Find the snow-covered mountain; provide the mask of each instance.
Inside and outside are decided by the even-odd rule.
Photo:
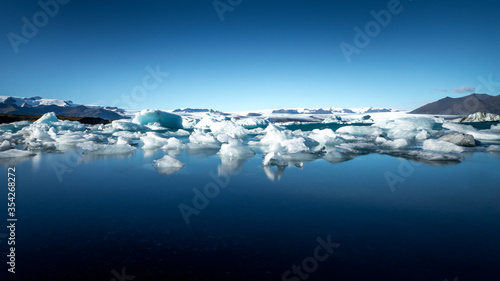
[[[389,108],[381,107],[370,107],[352,108],[332,107],[327,108],[297,108],[275,109],[271,110],[270,114],[327,114],[348,113],[365,114],[369,113],[390,112],[400,112],[401,110]]]
[[[0,96],[0,113],[6,113],[28,115],[34,115],[43,114],[52,111],[61,116],[77,116],[98,117],[111,120],[121,118],[132,115],[129,111],[115,107],[96,105],[85,105],[73,103],[71,100],[49,99],[43,98],[39,96],[24,98],[26,97]],[[379,107],[344,108],[342,107],[328,107],[324,108],[294,108],[274,109],[227,113],[211,109],[187,108],[171,110],[166,111],[183,116],[202,116],[207,113],[240,116],[254,116],[283,118],[285,117],[293,119],[308,121],[313,121],[324,120],[325,116],[316,118],[315,115],[348,114],[365,114],[387,112],[400,112],[400,110],[389,108]]]
[[[48,106],[49,105],[54,105],[62,107],[71,107],[78,106],[77,104],[73,104],[73,102],[69,100],[67,101],[56,99],[46,99],[39,96],[32,97],[26,98],[22,97],[4,96],[0,96],[0,103],[15,105],[19,107],[36,107],[42,105]]]
[[[24,97],[0,96],[0,113],[6,114],[25,115],[42,115],[49,112],[54,112],[59,116],[82,117],[97,117],[109,120],[114,120],[124,118],[124,110],[116,107],[76,104],[69,100],[66,101],[58,99],[46,99],[39,96],[26,98]]]

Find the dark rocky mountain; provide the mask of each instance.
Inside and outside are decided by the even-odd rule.
[[[112,120],[123,119],[124,117],[112,111],[101,108],[95,108],[87,107],[82,105],[71,107],[65,107],[54,105],[41,105],[33,107],[26,106],[24,107],[20,107],[15,104],[9,102],[5,103],[0,103],[0,113],[6,114],[27,115],[42,115],[49,112],[54,112],[57,116],[80,117],[98,117],[103,119]]]
[[[474,93],[474,94],[459,98],[455,98],[447,97],[423,106],[412,111],[409,113],[416,114],[425,114],[448,115],[467,115],[480,112],[496,114],[500,114],[500,95],[496,96],[492,96],[487,94],[478,94]]]

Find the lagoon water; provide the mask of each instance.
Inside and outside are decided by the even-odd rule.
[[[18,220],[16,230],[16,280],[416,280],[498,280],[500,256],[500,154],[478,152],[466,155],[464,161],[455,165],[428,165],[380,154],[367,154],[342,163],[331,163],[321,159],[304,163],[302,167],[291,166],[280,172],[274,167],[266,171],[261,166],[262,152],[244,161],[222,164],[215,151],[204,151],[192,154],[185,151],[175,157],[187,165],[177,173],[161,174],[152,167],[153,161],[167,153],[162,151],[148,152],[138,149],[135,154],[125,157],[76,157],[70,153],[40,153],[35,157],[16,164],[4,165],[1,181],[6,183],[7,166],[15,166],[17,181],[16,203]],[[220,190],[201,202],[187,224],[179,208],[180,203],[194,208],[195,189],[202,193],[207,184]],[[317,241],[336,243],[333,252],[321,249],[321,261],[314,258],[317,247],[323,243]],[[401,178],[391,187],[385,176],[388,171]],[[2,247],[2,257],[6,255],[6,247]],[[302,267],[294,273],[294,265]],[[5,203],[6,191],[1,196]]]

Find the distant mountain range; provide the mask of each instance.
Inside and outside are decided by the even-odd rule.
[[[492,96],[487,94],[478,94],[474,93],[474,94],[459,98],[455,98],[447,97],[425,105],[408,113],[417,114],[425,114],[448,115],[467,115],[480,112],[496,114],[500,114],[500,95],[496,96]]]
[[[402,111],[397,109],[378,107],[371,107],[353,108],[332,107],[328,108],[311,108],[313,109],[305,108],[298,108],[280,109],[272,110],[272,114],[326,114],[347,113],[351,113],[364,114],[368,113],[391,112],[397,112]]]
[[[108,120],[114,120],[126,118],[134,113],[115,107],[95,105],[86,105],[76,104],[69,100],[47,99],[38,96],[26,98],[22,97],[4,96],[0,96],[0,114],[31,115],[42,115],[48,112],[54,112],[57,116],[78,117],[96,117]],[[348,108],[336,107],[329,107],[327,108],[296,108],[274,109],[250,112],[244,115],[251,116],[266,116],[299,115],[306,116],[310,115],[331,114],[347,113],[356,114],[362,114],[384,112],[397,112],[401,110],[379,107]],[[197,115],[206,113],[226,115],[229,114],[212,109],[187,108],[168,110],[174,114],[185,115]]]
[[[5,114],[28,115],[42,115],[48,112],[54,112],[57,116],[80,117],[96,117],[109,120],[115,120],[125,118],[120,114],[125,112],[124,110],[115,107],[101,106],[90,106],[75,104],[71,101],[66,101],[55,99],[45,99],[38,96],[29,98],[5,96],[0,96],[0,113]]]

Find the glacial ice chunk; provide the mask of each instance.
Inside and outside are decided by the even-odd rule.
[[[171,174],[176,172],[182,169],[185,165],[185,164],[174,158],[170,156],[166,155],[162,157],[162,158],[154,160],[154,164],[153,165],[157,170],[159,172],[163,174]]]
[[[468,134],[472,135],[475,139],[490,140],[500,140],[500,133],[494,130],[489,129],[485,130],[478,130],[473,127],[474,126],[468,125],[458,124],[450,122],[447,122],[443,124],[443,128],[449,129],[449,130],[466,134]]]
[[[155,132],[147,132],[145,135],[140,137],[140,139],[144,144],[142,148],[147,150],[148,149],[157,149],[162,147],[163,146],[168,145],[168,138],[159,133]]]
[[[500,145],[490,145],[486,150],[489,152],[500,152]]]
[[[477,144],[473,136],[469,134],[457,133],[451,133],[453,134],[448,134],[441,137],[438,139],[452,143],[459,146],[469,147],[473,147]]]
[[[222,122],[217,122],[210,125],[210,129],[215,136],[225,134],[233,138],[242,138],[246,136],[247,135],[245,129],[240,125],[238,125],[231,121],[220,121]]]
[[[211,133],[207,132],[203,132],[199,130],[195,130],[189,137],[190,143],[199,144],[218,145],[220,145],[220,143]]]
[[[233,121],[237,124],[245,128],[246,129],[254,129],[260,127],[268,126],[271,123],[269,119],[267,118],[255,118],[249,117],[247,118],[243,118]]]
[[[336,130],[337,135],[338,134],[347,134],[355,136],[371,136],[375,137],[381,135],[383,131],[379,128],[374,126],[345,126]]]
[[[343,140],[335,133],[334,133],[332,129],[325,129],[321,130],[319,129],[315,129],[309,134],[309,138],[310,138],[318,142],[319,144],[324,145],[334,145],[338,144]]]
[[[146,127],[136,123],[126,120],[121,119],[119,120],[114,120],[111,124],[112,128],[123,131],[129,131],[134,132],[143,131],[147,129]]]
[[[50,124],[54,122],[58,122],[59,121],[54,112],[50,112],[46,113],[36,121],[35,120],[34,124]]]
[[[380,137],[377,137],[376,139],[376,143],[380,146],[384,148],[396,149],[400,149],[408,146],[408,141],[405,139],[388,140],[384,138]]]
[[[0,147],[0,151],[5,151],[10,149],[13,148],[13,147],[9,141],[8,140],[4,140],[1,144]]]
[[[229,117],[222,115],[218,115],[214,114],[206,113],[202,119],[194,126],[194,128],[199,129],[210,129],[212,125],[216,124],[217,123],[225,121],[229,121],[230,119]]]
[[[416,139],[421,140],[425,139],[429,137],[429,133],[433,131],[434,125],[436,124],[436,120],[431,118],[425,117],[405,117],[403,118],[399,118],[387,120],[382,120],[376,121],[374,125],[380,128],[387,133],[387,137],[391,139]]]
[[[422,148],[426,150],[436,151],[440,152],[449,153],[459,153],[464,151],[464,148],[461,147],[449,142],[441,140],[431,139],[429,139],[424,141],[423,146]]]
[[[161,126],[166,128],[177,129],[182,129],[182,118],[178,115],[158,110],[152,110],[146,109],[148,110],[143,110],[135,115],[134,119],[131,121],[134,123],[146,126],[151,124],[157,123]]]
[[[221,157],[234,158],[238,159],[247,158],[251,157],[255,155],[255,152],[251,149],[243,145],[241,140],[237,139],[231,139],[227,142],[229,143],[222,144],[220,151],[217,154]]]

